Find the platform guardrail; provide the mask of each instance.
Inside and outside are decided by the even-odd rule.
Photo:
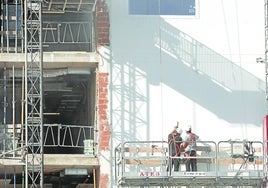
[[[220,185],[231,186],[237,185],[259,187],[266,181],[266,176],[264,172],[266,158],[263,151],[264,151],[263,143],[258,141],[233,141],[229,140],[216,143],[212,141],[196,141],[197,147],[197,155],[190,158],[196,158],[198,167],[196,172],[187,172],[185,166],[185,161],[190,159],[183,155],[176,157],[169,156],[168,147],[168,143],[165,141],[129,141],[118,145],[115,149],[115,180],[119,186],[130,186],[159,185],[164,186],[168,185],[172,186],[174,185],[187,186],[191,185],[214,186]],[[180,167],[179,171],[169,170],[167,168],[171,163],[174,158],[179,158],[180,162]]]

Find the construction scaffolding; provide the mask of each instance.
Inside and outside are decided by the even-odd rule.
[[[2,0],[0,6],[0,13],[1,11],[0,20],[1,29],[0,31],[1,35],[0,40],[0,49],[1,53],[5,52],[6,53],[15,53],[22,52],[24,47],[22,46],[24,45],[23,40],[24,38],[23,33],[23,4],[21,0],[7,1],[9,0]]]
[[[43,47],[43,51],[58,51],[63,50],[70,51],[68,50],[77,51],[94,51],[96,46],[94,37],[94,17],[93,13],[96,5],[97,0],[69,1],[71,0],[50,1],[28,1],[28,14],[24,14],[24,6],[26,2],[19,0],[4,0],[0,2],[0,53],[25,53],[25,39],[24,35],[25,31],[24,18],[25,15],[33,14],[29,11],[29,7],[32,2],[32,6],[35,6],[41,2],[42,6],[42,28],[43,32],[42,37]]]
[[[96,155],[96,147],[94,119],[95,107],[94,98],[85,92],[90,88],[92,93],[95,93],[95,84],[88,81],[95,78],[90,69],[94,70],[96,66],[95,58],[91,59],[95,62],[85,62],[81,65],[65,65],[55,63],[44,71],[43,60],[44,51],[76,51],[91,52],[95,50],[94,37],[94,11],[97,0],[70,1],[65,0],[55,1],[31,0],[5,0],[0,2],[0,53],[17,57],[17,61],[10,63],[4,62],[0,73],[3,77],[0,84],[3,88],[1,95],[3,99],[3,120],[0,124],[0,186],[8,187],[12,184],[17,187],[25,187],[64,186],[64,184],[73,184],[98,185],[97,181],[99,164]],[[10,95],[13,91],[12,102],[12,113],[10,113]],[[60,159],[65,158],[59,163],[55,163],[51,158]],[[49,100],[44,101],[44,82],[46,95]],[[64,163],[72,158],[72,167],[68,163]],[[21,105],[15,107],[16,101],[21,101]],[[46,119],[50,123],[44,123],[44,114]],[[22,55],[24,64],[20,62]],[[73,114],[77,115],[77,119],[73,118]],[[22,114],[19,121],[18,114]],[[46,158],[46,168],[44,163]],[[87,52],[87,61],[89,57]]]
[[[42,33],[42,4],[43,0],[27,0],[24,5],[25,29],[25,98],[25,134],[26,156],[26,169],[25,182],[26,188],[29,186],[34,188],[38,186],[42,188],[44,184],[44,178],[43,180],[44,172],[44,162],[43,157],[44,153],[43,138],[43,74]]]

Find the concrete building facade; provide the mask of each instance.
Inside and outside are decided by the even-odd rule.
[[[150,160],[158,155],[154,151],[161,153],[160,159],[167,160],[166,149],[154,150],[156,146],[165,149],[168,135],[178,122],[184,137],[186,128],[190,125],[193,131],[199,135],[201,142],[212,143],[211,150],[215,152],[209,159],[211,164],[218,162],[216,151],[218,142],[233,141],[261,144],[255,147],[260,149],[258,157],[252,168],[258,167],[258,171],[248,172],[253,174],[250,183],[240,185],[249,186],[263,185],[264,170],[263,119],[266,115],[265,64],[257,61],[265,58],[264,1],[237,0],[233,1],[211,0],[174,1],[170,0],[88,0],[78,1],[64,0],[54,1],[43,1],[42,40],[43,69],[44,131],[44,187],[98,187],[103,188],[124,186],[129,187],[171,186],[214,186],[220,183],[216,181],[221,175],[218,168],[214,171],[217,175],[212,174],[206,163],[199,174],[182,174],[176,175],[164,174],[166,162],[142,167],[142,162],[129,166],[120,168],[124,162],[134,160],[143,151]],[[1,110],[1,158],[1,187],[23,186],[24,160],[21,161],[23,154],[19,152],[14,155],[7,152],[15,150],[13,143],[24,148],[24,116],[23,98],[23,68],[25,64],[25,44],[23,32],[23,14],[24,1],[7,1],[1,3],[1,84],[3,89],[0,93],[3,106]],[[237,168],[233,168],[235,176],[226,176],[230,184],[226,181],[222,185],[231,186],[237,183]],[[205,183],[199,179],[191,185],[191,177],[207,176]],[[93,144],[88,153],[85,141]],[[225,161],[222,165],[226,168],[234,164]],[[170,177],[183,177],[170,183]],[[135,146],[123,147],[133,141]],[[132,147],[136,151],[128,155],[124,152],[130,152]],[[233,142],[231,146],[231,158],[233,159]],[[146,148],[137,144],[147,144]],[[15,134],[16,126],[20,130]],[[135,177],[129,179],[127,175]]]

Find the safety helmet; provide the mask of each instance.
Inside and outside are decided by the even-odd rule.
[[[180,134],[182,134],[183,130],[182,132],[182,129],[179,129],[177,132]]]
[[[186,131],[191,131],[191,125],[189,125],[186,127]]]

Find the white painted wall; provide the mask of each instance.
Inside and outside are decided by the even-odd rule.
[[[207,141],[211,140],[216,141],[234,139],[262,140],[262,122],[266,112],[265,91],[265,73],[264,64],[256,63],[256,58],[264,56],[264,0],[199,0],[198,15],[194,18],[175,16],[140,16],[128,14],[128,0],[109,0],[110,9],[111,43],[110,62],[111,72],[111,106],[110,115],[112,126],[112,144],[114,148],[119,142],[139,140],[166,140],[168,134],[177,121],[181,122],[181,126],[192,125],[194,131],[200,136],[201,140]]]

